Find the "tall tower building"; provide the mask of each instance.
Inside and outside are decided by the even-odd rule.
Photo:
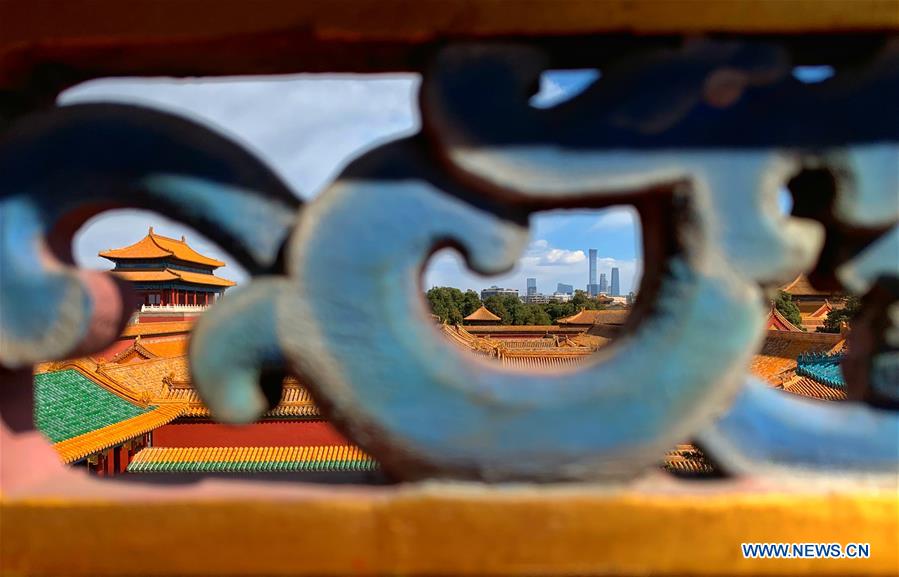
[[[599,288],[596,283],[597,263],[597,249],[589,249],[589,272],[587,288],[587,294],[590,296],[596,296],[599,292]]]
[[[527,278],[526,283],[527,281],[527,290],[526,295],[530,297],[531,296],[535,296],[537,293],[537,289],[536,278]]]
[[[605,273],[601,273],[599,281],[599,293],[603,293],[608,294],[608,286],[607,277]]]
[[[225,266],[224,262],[202,255],[190,247],[183,236],[179,240],[155,234],[151,226],[148,233],[144,238],[129,246],[100,252],[99,256],[115,263],[115,268],[110,272],[120,278],[131,283],[143,300],[143,305],[211,305],[221,297],[227,288],[236,285],[233,281],[215,276],[215,269]]]
[[[611,270],[611,286],[610,288],[611,292],[611,296],[620,296],[620,287],[619,272],[619,268],[613,267]]]

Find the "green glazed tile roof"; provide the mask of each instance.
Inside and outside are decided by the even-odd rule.
[[[108,391],[73,369],[37,374],[34,379],[35,421],[37,428],[55,443],[105,427],[145,413],[149,411],[136,406]]]

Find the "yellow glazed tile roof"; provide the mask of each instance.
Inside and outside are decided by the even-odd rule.
[[[801,274],[791,282],[781,286],[779,290],[786,292],[794,296],[822,296],[832,294],[826,291],[821,291],[813,287],[811,283],[805,274]]]
[[[502,319],[490,311],[483,305],[472,313],[463,319],[465,321],[499,321]]]
[[[195,318],[191,320],[163,322],[149,322],[127,325],[120,336],[124,337],[143,336],[167,334],[176,334],[189,332],[192,329]]]
[[[841,335],[835,334],[769,330],[761,350],[754,357],[751,364],[751,372],[772,384],[780,384],[796,367],[796,358],[803,353],[831,353],[843,349],[844,341]]]
[[[65,463],[72,463],[92,454],[114,446],[144,434],[170,422],[180,416],[186,410],[186,405],[169,404],[140,415],[54,444],[54,448]]]
[[[148,234],[138,242],[127,247],[99,252],[99,256],[112,260],[119,259],[134,259],[173,258],[183,261],[215,267],[225,266],[224,262],[204,256],[197,252],[188,245],[183,237],[181,241],[155,234],[151,226]]]
[[[221,278],[211,274],[205,274],[171,269],[172,272],[178,276],[182,281],[195,284],[226,287],[235,286],[236,282],[227,279]]]
[[[190,283],[211,286],[218,286],[227,287],[234,286],[236,283],[230,280],[221,278],[211,274],[205,274],[166,268],[166,269],[155,271],[133,271],[115,270],[111,272],[124,280],[131,282],[142,282],[146,281],[155,282],[179,280]]]
[[[783,390],[793,394],[816,399],[830,401],[843,401],[847,400],[847,394],[845,390],[832,387],[818,382],[810,378],[802,376],[795,376],[783,385]]]
[[[629,315],[630,311],[625,309],[588,310],[584,309],[575,314],[568,317],[562,318],[556,322],[560,325],[576,324],[581,325],[606,324],[624,324]]]
[[[320,417],[320,412],[311,397],[308,390],[294,381],[287,380],[282,389],[282,396],[280,402],[274,407],[264,413],[263,417],[276,419],[283,418],[289,419],[299,417]],[[200,398],[197,392],[187,380],[183,382],[166,382],[159,396],[153,401],[160,404],[169,403],[186,403],[187,407],[182,417],[206,418],[210,416],[210,412]]]
[[[110,271],[118,277],[129,282],[142,282],[144,281],[157,282],[177,280],[179,278],[175,273],[168,269],[161,270],[116,270]]]
[[[189,370],[186,355],[174,357],[163,357],[137,362],[118,365],[111,364],[102,366],[102,372],[118,382],[126,386],[149,396],[154,402],[165,396],[163,380],[167,378],[177,381],[190,381]]]
[[[171,338],[163,340],[142,340],[143,347],[157,357],[173,357],[186,355],[189,341],[188,336],[186,335],[180,338]]]
[[[335,446],[293,447],[234,447],[146,448],[136,454],[127,469],[129,473],[275,473],[319,471],[328,472],[372,471],[378,468],[377,463],[360,449],[351,445]]]

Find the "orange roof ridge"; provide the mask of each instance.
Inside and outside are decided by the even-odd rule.
[[[215,267],[222,267],[227,265],[222,261],[204,256],[196,251],[187,244],[184,236],[179,240],[155,234],[151,226],[148,233],[143,239],[126,247],[98,252],[98,256],[112,260],[121,259],[161,258],[172,257],[187,262]]]
[[[113,356],[107,361],[110,363],[119,363],[127,359],[131,353],[136,353],[146,359],[151,359],[159,356],[146,348],[140,341],[142,336],[138,335],[134,341],[129,346]]]

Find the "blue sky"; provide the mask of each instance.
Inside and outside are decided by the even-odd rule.
[[[248,80],[186,81],[167,79],[106,79],[89,82],[64,92],[59,103],[110,101],[144,104],[189,116],[244,143],[268,162],[305,200],[316,197],[348,161],[386,140],[414,132],[420,126],[415,101],[419,81],[416,75],[355,76],[351,75],[299,75],[287,77]],[[584,288],[587,282],[587,249],[599,249],[599,272],[609,272],[612,266],[620,267],[623,294],[637,285],[640,268],[637,225],[631,209],[610,209],[602,212],[556,211],[535,215],[532,222],[532,242],[512,274],[486,278],[471,274],[452,251],[438,252],[426,273],[423,286],[452,286],[476,290],[494,284],[525,290],[525,277],[537,277],[540,292],[552,293],[560,282]],[[78,264],[93,268],[108,268],[109,264],[96,256],[98,251],[134,243],[153,225],[157,233],[179,238],[183,233],[196,249],[229,263],[219,274],[243,283],[247,274],[213,243],[185,226],[148,211],[118,210],[100,215],[88,222],[76,236],[73,250]],[[559,71],[544,76],[539,94],[531,101],[536,106],[550,106],[571,97],[598,78],[597,71]]]

